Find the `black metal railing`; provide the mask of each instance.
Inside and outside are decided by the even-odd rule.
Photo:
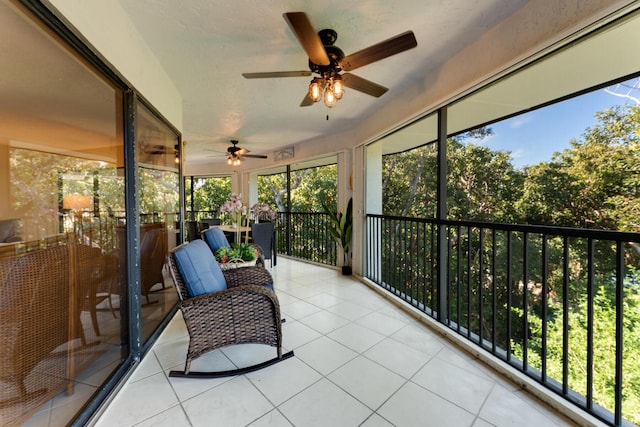
[[[634,356],[624,351],[639,339],[632,325],[639,323],[640,319],[625,317],[624,305],[638,302],[639,282],[640,233],[630,233],[554,227],[447,221],[368,215],[365,276],[408,303],[424,312],[589,413],[612,425],[625,425],[625,418],[637,423],[637,408],[624,403],[623,396],[637,394],[636,380],[622,376],[632,370]]]
[[[217,218],[220,214],[218,210],[203,210],[199,211],[185,211],[185,221],[199,221],[208,218]]]
[[[277,234],[277,244],[278,252],[294,257],[314,262],[333,266],[337,265],[337,252],[336,245],[329,232],[329,217],[326,213],[304,212],[279,212],[276,226]]]

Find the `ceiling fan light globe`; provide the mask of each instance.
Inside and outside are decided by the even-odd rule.
[[[310,84],[309,87],[308,95],[310,99],[314,102],[318,102],[322,99],[322,95],[323,87],[321,79],[317,78],[314,78]]]
[[[335,106],[337,104],[338,100],[335,95],[333,91],[329,87],[325,92],[324,99],[324,103],[326,107],[331,108]]]
[[[338,101],[339,100],[343,98],[344,93],[344,86],[342,81],[339,77],[334,80],[332,87],[334,89],[332,90],[334,95]]]
[[[227,161],[227,164],[231,166],[233,163],[232,159],[231,158],[230,156]]]

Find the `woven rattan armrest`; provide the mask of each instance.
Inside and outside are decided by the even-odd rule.
[[[189,298],[180,303],[180,308],[184,311],[191,310],[193,306],[196,306],[205,304],[209,305],[214,304],[225,304],[229,299],[236,298],[242,298],[246,300],[253,300],[258,301],[265,300],[279,308],[278,300],[275,292],[270,289],[260,285],[245,285],[245,286],[230,288],[224,290]]]
[[[254,266],[252,267],[247,267],[224,270],[223,272],[228,288],[231,288],[242,285],[273,285],[273,278],[268,270],[261,266]]]

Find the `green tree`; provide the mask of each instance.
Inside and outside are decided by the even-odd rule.
[[[217,217],[219,208],[229,197],[231,193],[231,177],[195,177],[193,184],[193,205],[194,211],[212,212],[203,215],[209,217]],[[191,208],[191,201],[188,196],[186,200],[187,209]],[[190,192],[190,183],[187,179],[187,196]]]
[[[326,199],[336,200],[337,165],[330,165],[291,171],[291,203],[293,212],[322,212],[322,204]],[[264,203],[277,207],[277,211],[287,211],[286,203],[287,189],[285,173],[263,176],[259,176],[258,181],[258,203]]]
[[[436,144],[430,144],[412,150],[384,156],[383,161],[382,179],[383,199],[383,214],[397,216],[434,218],[436,214],[437,170]]]
[[[572,140],[568,149],[554,155],[551,161],[538,164],[528,169],[523,194],[517,205],[523,220],[531,223],[640,232],[640,205],[637,201],[640,194],[640,106],[624,107],[618,106],[595,114],[599,122],[585,131],[582,141]]]
[[[470,143],[465,144],[456,139],[450,139],[448,145],[448,163],[447,190],[448,218],[460,220],[464,219],[469,220],[504,222],[514,222],[518,220],[515,203],[520,197],[524,176],[512,166],[510,153],[505,151],[492,151],[486,147]]]
[[[472,142],[492,134],[489,128],[481,128],[449,139],[447,144],[447,190],[448,218],[453,219],[482,220],[491,220],[501,222],[512,222],[518,218],[514,203],[519,199],[524,175],[513,167],[509,153],[505,151],[494,151]],[[385,156],[383,160],[383,214],[388,215],[429,218],[435,218],[437,206],[437,148],[435,144],[429,144],[412,150]]]

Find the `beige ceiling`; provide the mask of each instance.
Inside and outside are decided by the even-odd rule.
[[[255,154],[269,155],[269,160],[245,159],[244,170],[254,170],[318,159],[371,140],[410,121],[462,92],[481,84],[556,45],[567,43],[599,20],[607,20],[635,0],[458,0],[392,1],[385,0],[312,2],[295,0],[120,0],[121,7],[182,96],[182,135],[187,144],[186,174],[228,173],[224,155],[231,139],[239,139],[240,145]],[[0,77],[0,88],[5,95],[0,100],[0,123],[8,123],[10,114],[40,117],[52,121],[60,120],[54,112],[74,120],[66,124],[104,134],[106,146],[117,136],[113,118],[116,111],[113,89],[82,72],[83,64],[65,60],[67,53],[49,49],[44,30],[31,31],[28,21],[20,20],[10,6],[0,17],[1,45],[8,55],[0,56],[4,79]],[[350,89],[336,107],[330,110],[320,104],[300,108],[310,77],[247,80],[242,77],[243,72],[307,70],[307,57],[282,15],[292,11],[306,11],[315,29],[331,28],[338,32],[337,44],[347,55],[410,29],[415,33],[418,47],[356,70],[352,73],[387,87],[389,91],[378,99]],[[407,148],[405,139],[419,146],[425,132],[432,138],[435,121],[429,120],[389,139],[395,151]],[[494,90],[481,99],[482,108],[471,106],[459,114],[476,124],[476,114],[487,114],[497,98]],[[274,152],[285,147],[295,147],[295,158],[273,163]],[[504,90],[530,98],[523,84],[498,85]],[[48,65],[46,70],[29,66],[45,58]],[[585,55],[605,65],[615,58],[594,58],[588,51]],[[23,142],[31,142],[31,134],[25,131],[18,135]],[[535,76],[543,81],[556,73],[547,71]],[[562,72],[573,79],[586,73]],[[45,128],[27,124],[22,128],[30,130]],[[85,12],[92,17],[93,7],[85,5]],[[571,86],[555,78],[563,90]],[[57,76],[75,76],[72,83]],[[417,133],[413,138],[404,138],[407,131]],[[84,133],[78,135],[78,142],[86,140]],[[117,4],[104,1],[105,9]],[[43,73],[43,78],[33,78],[34,73]],[[598,68],[587,64],[581,70]],[[569,64],[583,64],[574,58]],[[76,64],[69,71],[64,64]],[[626,44],[607,42],[614,46]],[[43,87],[48,81],[53,87]]]
[[[189,164],[210,164],[224,161],[224,153],[232,138],[255,154],[273,155],[274,150],[334,135],[338,138],[351,134],[369,117],[393,106],[395,100],[424,81],[424,76],[433,73],[454,56],[525,4],[527,0],[367,1],[336,1],[190,0],[185,2],[164,0],[120,0],[121,5],[183,96],[183,139],[188,141],[187,152]],[[388,87],[389,91],[379,99],[349,89],[336,107],[330,110],[320,103],[309,107],[299,107],[311,78],[306,77],[248,80],[241,77],[243,72],[307,70],[307,57],[281,15],[293,11],[305,11],[316,29],[331,28],[338,32],[337,44],[347,55],[408,30],[414,31],[418,44],[416,48],[353,71],[359,76]]]

